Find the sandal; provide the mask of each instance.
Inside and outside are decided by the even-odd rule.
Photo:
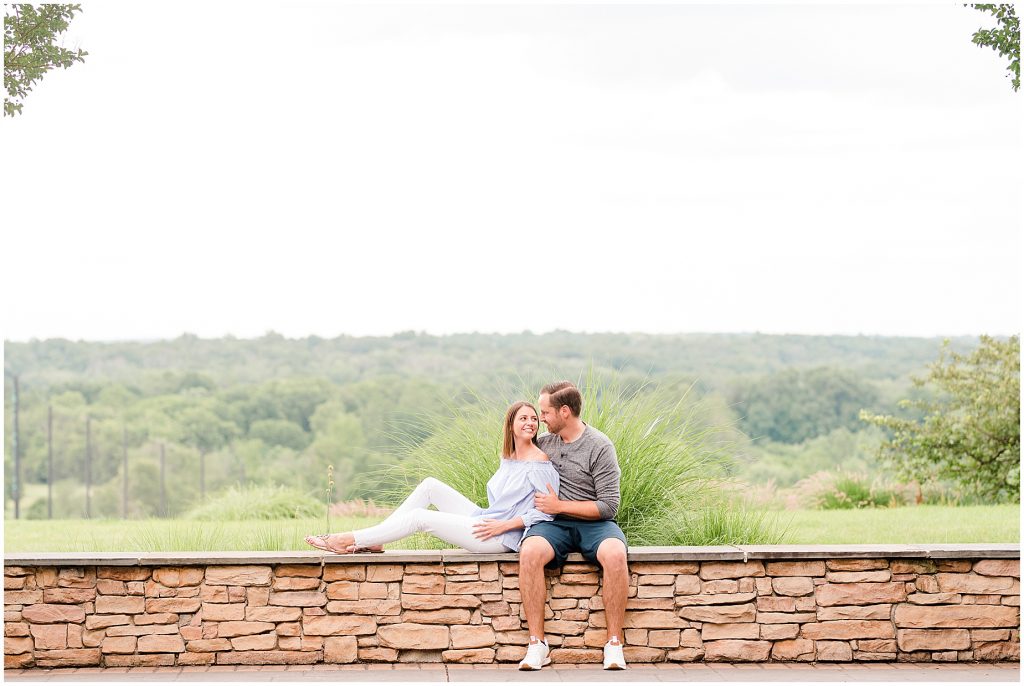
[[[336,549],[329,546],[326,540],[330,533],[315,535],[306,537],[306,543],[311,546],[329,553],[338,554],[355,554],[384,553],[383,547],[371,546],[367,546],[359,547],[350,545],[341,550]],[[319,539],[320,545],[307,539]]]
[[[366,546],[362,547],[348,546],[350,547],[345,551],[350,554],[377,554],[385,552],[381,546]]]
[[[329,533],[322,534],[309,536],[304,539],[307,544],[315,548],[331,553],[340,554],[344,554],[348,550],[342,550],[340,551],[329,546],[327,542],[327,537],[333,535]],[[319,540],[319,544],[310,540],[310,539]]]

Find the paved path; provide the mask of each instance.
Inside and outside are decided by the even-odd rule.
[[[597,665],[554,665],[537,672],[519,672],[514,666],[411,664],[383,665],[243,666],[136,668],[85,668],[4,670],[4,680],[12,682],[114,682],[145,681],[208,682],[295,682],[394,683],[417,682],[523,682],[546,683],[579,682],[755,682],[759,683],[820,682],[875,683],[894,682],[957,682],[969,684],[988,682],[1019,682],[1020,672],[1018,663],[988,664],[876,663],[870,664],[666,664],[636,666],[621,672],[605,672]]]

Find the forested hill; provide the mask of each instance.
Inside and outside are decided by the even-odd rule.
[[[90,342],[55,339],[22,343],[5,341],[5,370],[19,376],[25,389],[97,382],[112,382],[138,387],[165,375],[197,374],[217,387],[262,382],[281,377],[312,376],[342,384],[391,375],[426,378],[436,382],[468,383],[560,374],[573,378],[588,368],[656,379],[667,375],[696,379],[706,388],[718,388],[731,377],[765,374],[788,368],[832,367],[847,370],[865,379],[897,379],[920,371],[935,358],[942,339],[863,336],[811,336],[748,334],[582,334],[561,331],[545,334],[464,334],[436,336],[407,332],[388,337],[286,338],[273,332],[257,339],[202,339],[192,335],[156,342]],[[976,346],[975,338],[959,338],[952,341],[954,349],[967,350]]]
[[[19,441],[25,506],[31,517],[46,513],[45,492],[52,461],[55,511],[64,516],[112,516],[124,510],[138,516],[186,512],[210,494],[236,483],[287,485],[312,493],[320,489],[328,465],[333,465],[338,497],[376,497],[376,485],[359,479],[399,460],[408,441],[427,437],[422,415],[468,407],[485,399],[499,405],[521,397],[532,397],[543,383],[562,378],[585,380],[592,375],[633,387],[644,382],[684,389],[695,381],[693,398],[706,402],[708,422],[754,439],[736,448],[737,463],[754,479],[790,483],[817,470],[835,467],[868,469],[879,431],[866,432],[859,411],[890,412],[911,391],[910,375],[923,376],[943,345],[940,339],[829,336],[582,334],[572,333],[434,336],[411,333],[390,336],[287,339],[274,333],[255,339],[201,339],[190,335],[158,342],[78,342],[56,340],[5,343],[5,470],[9,504],[13,495],[13,377],[19,382]],[[955,350],[973,350],[978,341],[966,337],[952,342]],[[129,502],[121,503],[124,465],[128,464]],[[175,487],[167,491],[166,506],[159,506],[163,474]]]

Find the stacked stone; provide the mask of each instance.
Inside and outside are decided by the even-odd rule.
[[[943,661],[1019,659],[1019,560],[950,561],[863,559],[834,559],[821,561],[731,562],[703,563],[700,569],[701,595],[674,597],[681,617],[700,623],[705,661]],[[754,594],[745,593],[753,583]]]
[[[33,568],[5,566],[4,603],[5,668],[30,666],[49,667],[88,665],[100,665],[101,652],[85,624],[86,617],[94,615],[97,593],[96,584],[97,580],[94,568]]]
[[[516,562],[356,563],[340,560],[327,564],[223,565],[180,567],[5,567],[5,667],[210,665],[399,662],[504,663],[521,660],[528,640]],[[632,562],[623,642],[626,660],[635,663],[713,661],[987,661],[1019,659],[1019,560],[830,559],[797,561]],[[546,630],[555,663],[600,662],[607,633],[599,571],[590,564],[571,563],[547,574]]]
[[[893,581],[903,581],[906,585],[908,603],[895,606],[893,617],[897,630],[897,646],[900,660],[966,661],[1020,660],[1020,560],[984,560],[973,562],[964,560],[922,561],[894,561],[890,564]]]

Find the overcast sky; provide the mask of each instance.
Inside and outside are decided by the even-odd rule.
[[[5,338],[150,339],[181,335],[253,337],[272,329],[292,338],[309,335],[548,331],[738,332],[914,335],[1007,334],[1020,332],[1022,97],[1009,86],[1004,58],[970,43],[973,31],[995,20],[956,2],[915,5],[493,5],[441,6],[88,2],[64,42],[90,52],[84,64],[47,75],[26,100],[22,116],[3,119],[3,334]]]

